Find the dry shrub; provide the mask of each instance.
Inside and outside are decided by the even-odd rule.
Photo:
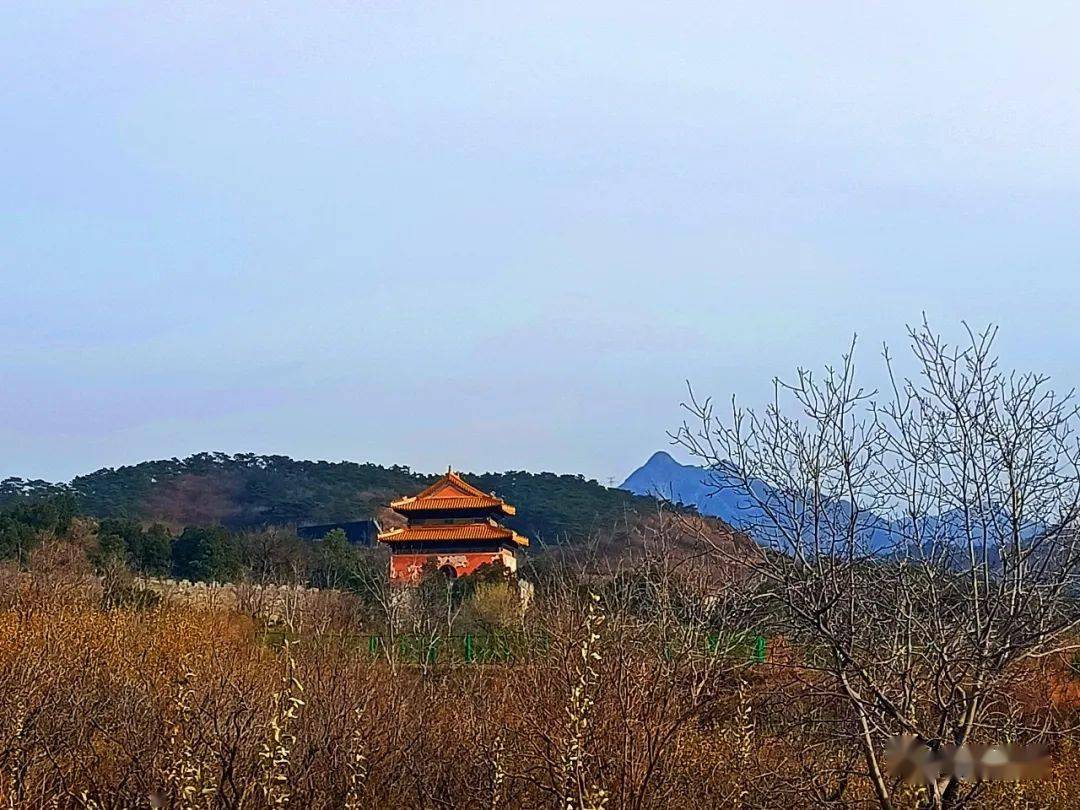
[[[468,601],[468,608],[472,618],[482,626],[494,629],[508,629],[520,625],[522,613],[521,608],[521,600],[516,584],[504,582],[483,582],[478,585]]]
[[[677,636],[672,618],[630,609],[609,591],[595,599],[581,581],[542,589],[526,623],[533,642],[508,662],[470,664],[448,659],[423,668],[370,653],[363,636],[312,631],[283,646],[257,622],[234,611],[165,604],[152,609],[107,608],[76,571],[66,578],[52,565],[50,579],[9,575],[0,616],[0,798],[10,806],[197,807],[383,808],[388,807],[777,807],[862,806],[874,798],[860,760],[836,740],[848,718],[841,708],[810,697],[795,666],[749,665],[743,658],[706,655],[696,635]],[[1080,763],[1075,743],[1065,739],[1057,749],[1057,767],[1047,783],[990,786],[978,799],[982,806],[1071,807],[1080,801],[1070,770]],[[1053,716],[1059,725],[1077,720],[1076,692],[1063,666],[1033,669],[1024,680],[1023,723]]]

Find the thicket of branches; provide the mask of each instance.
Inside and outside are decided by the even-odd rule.
[[[686,546],[684,532],[701,530],[661,515],[640,553],[615,570],[588,558],[547,565],[533,574],[537,586],[533,604],[524,615],[507,595],[514,585],[491,576],[458,595],[442,579],[432,579],[406,614],[386,589],[351,608],[325,591],[326,604],[303,602],[282,626],[268,627],[243,612],[162,603],[146,606],[109,602],[78,548],[50,542],[33,553],[27,572],[10,571],[0,582],[0,799],[13,807],[471,807],[652,808],[692,803],[704,807],[858,807],[876,802],[864,760],[851,738],[847,700],[820,680],[808,648],[769,634],[767,661],[756,662],[747,636],[780,623],[752,596],[761,586],[730,568],[722,575]],[[1032,726],[1077,720],[1080,686],[1060,660],[1050,657],[1029,663],[1007,698],[1016,722]],[[1080,788],[1070,777],[1080,759],[1067,740],[1057,747],[1055,773],[1044,783],[987,786],[970,806],[1075,807]],[[483,629],[511,640],[507,655],[470,661],[398,639],[443,639]],[[898,806],[914,806],[926,798],[914,787],[898,786],[891,794]],[[369,635],[380,634],[383,642],[372,650]]]
[[[759,583],[758,600],[772,610],[773,626],[801,650],[800,668],[813,691],[840,699],[845,711],[835,732],[859,750],[880,807],[892,807],[898,787],[882,761],[888,738],[906,733],[930,748],[1041,740],[1051,745],[1076,735],[1069,723],[1042,718],[1035,726],[1016,708],[1015,691],[1037,660],[1066,655],[1080,645],[1080,446],[1077,441],[1077,409],[1071,394],[1058,395],[1043,375],[1002,370],[993,351],[994,329],[969,334],[960,346],[951,346],[925,325],[909,332],[916,375],[902,378],[887,349],[884,358],[890,386],[881,393],[860,388],[852,351],[820,378],[800,369],[793,383],[777,383],[775,401],[762,411],[737,407],[721,416],[709,400],[690,399],[690,419],[674,438],[711,468],[717,490],[734,488],[745,495],[747,520],[741,528],[758,541],[757,553],[733,559]],[[926,788],[928,805],[950,808],[978,795],[985,787],[944,774]]]

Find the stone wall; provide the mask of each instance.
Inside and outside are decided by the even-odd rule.
[[[315,621],[321,623],[330,618],[330,614],[338,614],[336,618],[345,618],[356,606],[355,597],[342,591],[286,585],[243,583],[209,583],[184,580],[147,578],[138,580],[139,586],[159,595],[166,604],[241,612],[270,623],[293,627]]]

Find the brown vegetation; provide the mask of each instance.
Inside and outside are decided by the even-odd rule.
[[[507,660],[467,662],[446,654],[432,660],[391,653],[394,630],[375,612],[336,613],[333,621],[312,621],[320,606],[308,604],[293,626],[270,628],[238,609],[207,609],[164,602],[149,608],[105,607],[100,586],[70,547],[51,543],[36,556],[28,573],[4,579],[0,609],[0,796],[12,807],[611,807],[788,807],[861,806],[875,799],[861,756],[845,741],[854,721],[842,703],[807,687],[815,673],[801,667],[798,653],[774,638],[766,664],[753,664],[747,647],[732,631],[747,619],[736,600],[705,600],[701,574],[658,546],[606,577],[567,570],[545,576],[523,625],[493,582],[481,583],[444,632],[467,614],[513,636],[513,651]],[[1034,663],[1017,682],[1013,719],[1062,727],[1079,719],[1075,677],[1057,659]],[[1080,789],[1068,776],[1080,761],[1074,743],[1065,738],[1055,746],[1056,768],[1046,783],[988,785],[972,799],[980,807],[1072,807],[1080,800]],[[897,786],[898,807],[920,803],[918,789]],[[388,637],[373,656],[366,639],[372,632]],[[708,629],[720,629],[711,651]]]

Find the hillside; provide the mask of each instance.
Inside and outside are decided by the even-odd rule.
[[[202,453],[183,459],[149,461],[130,466],[102,469],[63,484],[11,478],[0,483],[0,507],[28,499],[63,493],[72,495],[77,512],[101,518],[114,517],[161,522],[173,527],[220,524],[234,530],[271,525],[337,522],[376,516],[393,497],[417,491],[436,478],[399,466],[386,467],[350,462],[303,461],[276,455]],[[598,531],[608,533],[655,509],[654,499],[607,487],[581,476],[513,471],[501,473],[463,474],[468,481],[486,491],[494,491],[518,507],[518,516],[507,521],[513,528],[539,541],[554,543],[582,539]]]

